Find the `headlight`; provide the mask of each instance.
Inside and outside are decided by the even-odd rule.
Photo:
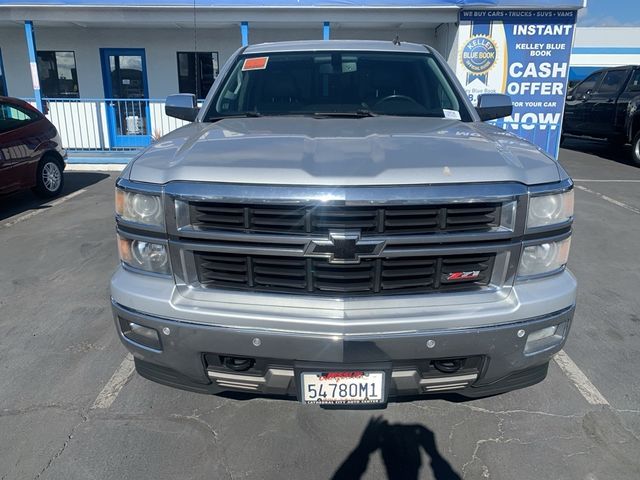
[[[164,223],[164,217],[161,199],[159,195],[152,195],[126,191],[116,188],[116,199],[115,197],[116,212],[123,220],[153,226],[163,227]]]
[[[134,268],[160,274],[170,274],[168,254],[166,246],[162,244],[138,240],[134,240],[118,236],[118,248],[121,261]]]
[[[571,238],[569,237],[561,241],[552,241],[525,247],[523,250],[518,270],[518,276],[522,277],[538,275],[554,272],[565,266],[568,260]]]
[[[562,223],[567,221],[573,216],[574,208],[574,191],[570,190],[564,193],[531,197],[528,210],[527,228],[531,228],[552,225]]]

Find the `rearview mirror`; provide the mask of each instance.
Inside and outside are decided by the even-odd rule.
[[[503,94],[483,94],[478,97],[478,103],[476,110],[482,121],[490,120],[507,117],[511,115],[513,110],[513,106],[510,96]]]
[[[192,122],[196,119],[199,111],[195,95],[191,94],[174,94],[167,97],[165,105],[165,112],[168,116]]]

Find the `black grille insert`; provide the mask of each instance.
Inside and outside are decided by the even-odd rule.
[[[194,252],[199,282],[206,288],[222,288],[272,292],[294,292],[319,295],[381,295],[476,289],[489,283],[496,254],[454,255],[428,257],[364,259],[359,264],[332,264],[325,260],[297,257],[282,257],[201,252]]]
[[[210,202],[190,202],[189,207],[191,224],[200,229],[229,230],[248,232],[264,232],[288,234],[326,234],[329,230],[342,229],[358,229],[363,235],[386,234],[414,234],[444,232],[485,231],[499,225],[501,209],[498,203],[479,203],[459,205],[427,206],[390,206],[385,208],[372,206],[319,206],[309,207],[294,205],[268,205],[250,204],[246,205]]]

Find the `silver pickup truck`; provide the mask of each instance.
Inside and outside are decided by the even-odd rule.
[[[429,46],[366,41],[307,41],[255,45],[238,50],[225,65],[200,109],[192,95],[169,96],[165,113],[192,122],[153,143],[130,162],[116,182],[116,224],[121,263],[110,284],[116,328],[124,345],[133,353],[138,374],[160,383],[206,394],[228,390],[295,396],[302,402],[326,404],[360,403],[385,404],[391,397],[453,392],[470,397],[491,395],[535,384],[545,378],[550,358],[564,345],[574,313],[577,282],[566,268],[573,222],[573,183],[563,168],[537,147],[484,122],[511,114],[511,100],[503,95],[482,95],[474,108],[442,57]]]

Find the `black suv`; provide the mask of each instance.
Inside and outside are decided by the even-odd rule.
[[[622,144],[632,143],[632,161],[640,167],[640,66],[625,66],[600,70],[592,74],[569,91],[566,101],[563,126],[563,134],[586,136],[607,139],[613,143]]]

